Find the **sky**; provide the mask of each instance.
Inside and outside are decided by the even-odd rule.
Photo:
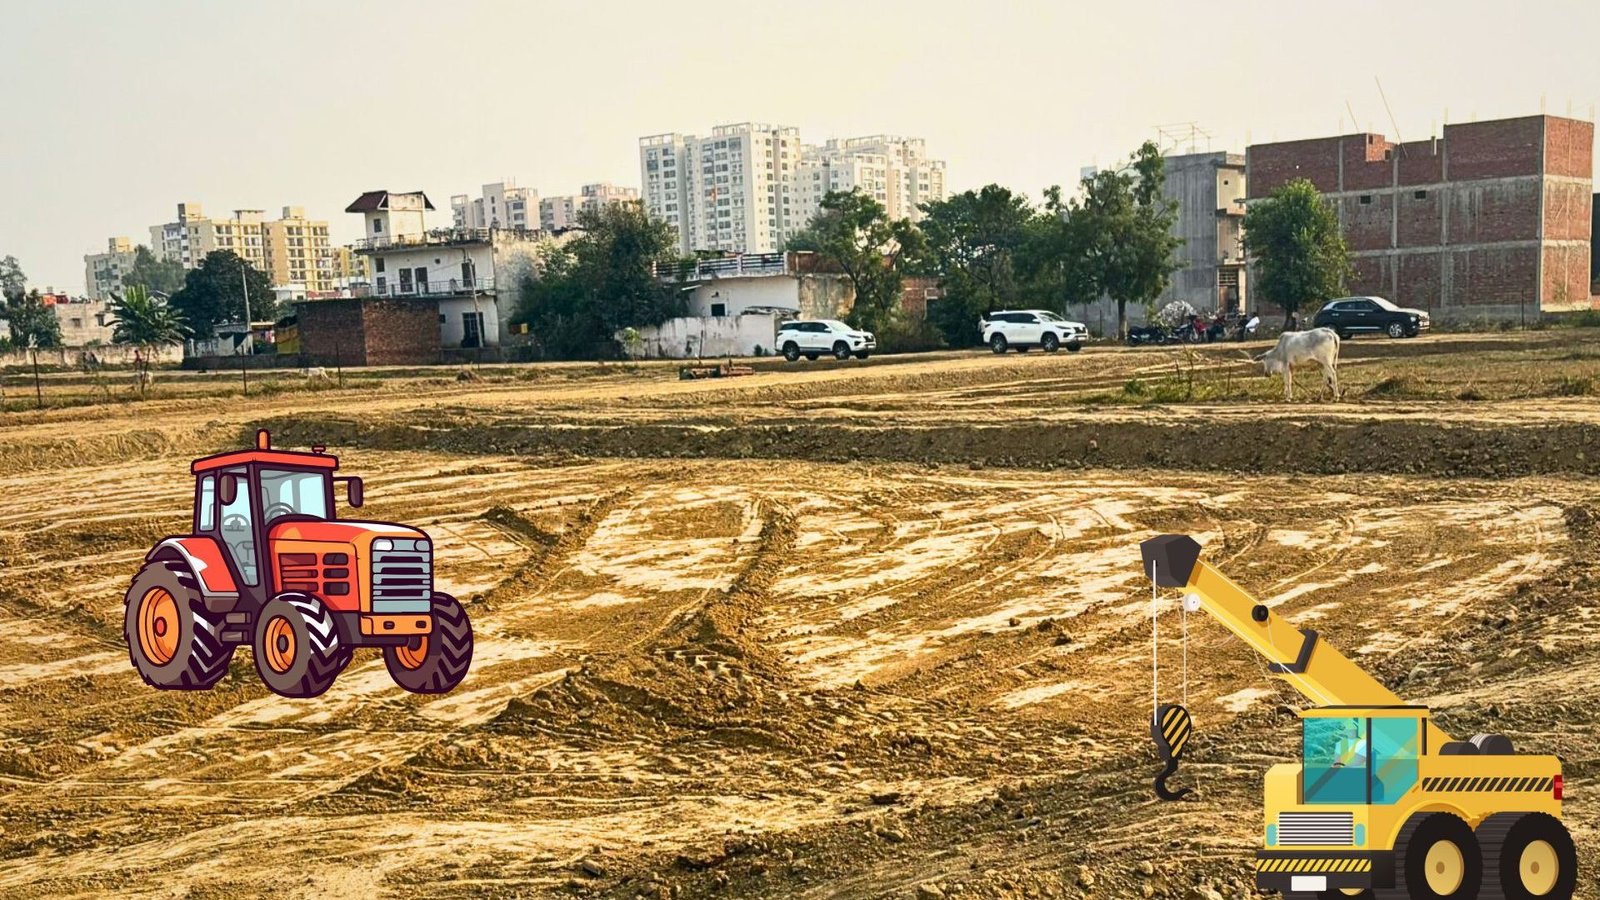
[[[1034,195],[1051,184],[1075,184],[1082,166],[1115,163],[1164,125],[1193,122],[1211,135],[1198,149],[1242,151],[1248,143],[1369,130],[1414,141],[1438,133],[1442,124],[1549,112],[1592,120],[1600,97],[1600,2],[1573,0],[1516,3],[1481,0],[1395,0],[1082,3],[1069,0],[724,2],[309,0],[0,0],[0,255],[16,255],[33,286],[84,291],[83,254],[102,251],[111,235],[148,243],[150,225],[171,221],[180,201],[198,201],[208,214],[301,205],[341,243],[359,237],[359,220],[342,209],[364,189],[425,190],[440,210],[430,222],[448,225],[448,197],[509,177],[546,195],[577,193],[581,184],[600,181],[639,186],[638,138],[664,132],[704,133],[717,124],[751,121],[797,126],[806,142],[884,132],[925,138],[931,155],[947,161],[947,184],[956,191],[996,182]]]

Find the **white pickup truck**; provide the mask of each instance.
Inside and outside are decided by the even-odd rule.
[[[1063,345],[1074,352],[1088,336],[1087,328],[1083,323],[1066,320],[1055,313],[1045,310],[992,311],[979,321],[984,341],[996,355],[1013,348],[1022,353],[1033,347],[1038,347],[1051,354]]]
[[[783,323],[777,331],[776,346],[788,361],[793,362],[803,356],[809,360],[817,360],[824,352],[844,361],[853,355],[859,359],[866,359],[876,348],[875,334],[859,331],[838,320],[796,320]]]

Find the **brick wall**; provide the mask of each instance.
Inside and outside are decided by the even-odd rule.
[[[325,366],[402,365],[437,364],[441,358],[440,324],[437,301],[363,298],[313,301],[298,304],[297,308],[302,354],[308,364]]]
[[[309,365],[331,365],[358,366],[364,364],[360,305],[361,301],[353,299],[305,301],[296,307],[302,354]]]
[[[1401,303],[1448,314],[1456,308],[1467,314],[1525,315],[1530,305],[1553,311],[1590,303],[1586,281],[1600,275],[1589,245],[1597,225],[1592,192],[1593,124],[1576,120],[1537,116],[1445,126],[1442,138],[1396,144],[1379,135],[1359,134],[1252,146],[1247,150],[1249,197],[1263,198],[1293,178],[1308,178],[1334,202],[1356,271],[1351,292],[1381,294]]]

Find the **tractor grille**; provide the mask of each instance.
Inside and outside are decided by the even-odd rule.
[[[1332,813],[1283,812],[1278,816],[1277,846],[1352,846],[1354,842],[1353,816],[1350,812]]]
[[[375,614],[396,614],[428,612],[431,608],[432,587],[431,548],[426,541],[393,538],[393,549],[372,552],[371,612]],[[424,549],[416,549],[420,542]]]

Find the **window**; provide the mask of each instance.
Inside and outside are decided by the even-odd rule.
[[[1426,199],[1428,195],[1426,190],[1418,190],[1413,193],[1414,199]]]
[[[244,583],[249,587],[258,584],[257,560],[252,523],[252,507],[246,469],[238,468],[221,473],[225,477],[230,475],[237,478],[239,482],[233,503],[222,505],[220,509],[220,535]]]
[[[1373,756],[1371,768],[1371,802],[1375,804],[1393,804],[1416,784],[1418,777],[1418,757],[1420,753],[1420,740],[1421,720],[1416,718],[1375,718],[1370,721]]]
[[[270,525],[275,519],[288,515],[301,515],[324,519],[328,517],[328,501],[331,488],[326,476],[317,472],[263,469],[260,474],[260,487],[263,521]]]
[[[712,303],[710,307],[712,317],[725,317],[727,313],[725,303]]]
[[[207,532],[215,528],[215,476],[208,474],[200,479],[198,487],[198,498],[196,502],[196,532]]]
[[[1303,744],[1302,793],[1305,804],[1361,804],[1367,802],[1370,749],[1367,719],[1355,717],[1317,717],[1303,718]]]
[[[1359,203],[1363,205],[1370,205],[1372,202],[1372,195],[1361,195],[1359,198]]]
[[[374,219],[373,224],[373,234],[382,233],[382,221],[378,219]]]

